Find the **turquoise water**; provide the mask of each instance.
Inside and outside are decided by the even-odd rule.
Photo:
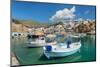
[[[42,47],[36,48],[27,48],[26,44],[27,40],[26,38],[20,38],[12,39],[12,42],[11,47],[12,47],[11,51],[15,53],[17,57],[20,64],[21,65],[28,65],[33,64],[31,65],[38,64],[47,64],[58,63],[62,63],[75,62],[94,61],[96,60],[96,46],[95,35],[88,35],[88,36],[81,38],[80,39],[82,44],[82,48],[81,46],[80,51],[72,55],[61,58],[54,58],[48,59],[43,55],[43,51]],[[74,40],[76,40],[75,38]]]

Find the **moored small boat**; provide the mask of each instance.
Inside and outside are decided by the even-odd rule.
[[[86,33],[80,33],[78,34],[74,34],[70,35],[71,37],[76,38],[85,37],[86,35]]]
[[[45,47],[43,47],[44,53],[45,56],[49,59],[52,57],[63,57],[71,55],[79,51],[80,47],[81,47],[81,43],[79,42],[74,42],[76,43],[71,43],[70,46],[70,48],[67,48],[66,43],[60,43],[60,46],[59,44],[57,45],[51,45],[53,46],[49,45]]]
[[[86,33],[81,33],[79,34],[81,38],[82,37],[86,36]]]
[[[76,38],[80,38],[80,36],[78,35],[70,35],[71,37]]]
[[[40,37],[34,41],[30,41],[27,43],[27,47],[31,48],[36,47],[41,47],[45,46],[45,42],[46,44],[45,39],[44,37]]]

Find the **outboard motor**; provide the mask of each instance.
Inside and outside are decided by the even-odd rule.
[[[47,52],[48,50],[48,52],[52,50],[52,46],[48,45],[46,46],[45,47]]]

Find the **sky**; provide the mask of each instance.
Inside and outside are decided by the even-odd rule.
[[[53,21],[57,20],[61,20],[62,18],[65,19],[69,18],[78,19],[84,19],[84,20],[88,19],[95,20],[95,8],[96,10],[95,6],[78,5],[66,4],[57,4],[51,3],[53,4],[47,3],[32,2],[25,2],[17,1],[13,1],[12,6],[12,18],[22,20],[32,20],[44,23],[51,23]]]

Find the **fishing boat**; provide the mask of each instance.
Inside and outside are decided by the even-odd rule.
[[[88,35],[95,35],[95,30],[90,31],[92,32],[87,32]]]
[[[86,36],[86,33],[81,33],[79,34],[81,38],[82,37]]]
[[[86,33],[81,33],[77,34],[71,34],[70,36],[74,38],[76,38],[85,37],[86,35]]]
[[[40,37],[34,41],[32,41],[28,42],[28,43],[27,47],[31,48],[36,47],[43,47],[47,45],[47,44],[51,44],[54,45],[58,42],[54,41],[54,38],[57,36],[53,35],[49,34],[51,35],[47,35],[45,39],[45,37]]]
[[[78,35],[70,35],[71,37],[76,38],[80,38],[80,36]]]
[[[45,46],[45,42],[46,44],[45,39],[44,37],[40,37],[34,41],[31,41],[27,42],[27,47],[31,48],[36,47],[41,47]]]
[[[60,43],[56,45],[51,45],[53,46],[50,45],[46,45],[44,48],[43,46],[44,54],[49,60],[51,57],[63,57],[71,55],[79,51],[80,47],[81,47],[81,43],[79,42],[74,42],[76,43],[71,43],[68,48],[66,45],[66,43]]]

